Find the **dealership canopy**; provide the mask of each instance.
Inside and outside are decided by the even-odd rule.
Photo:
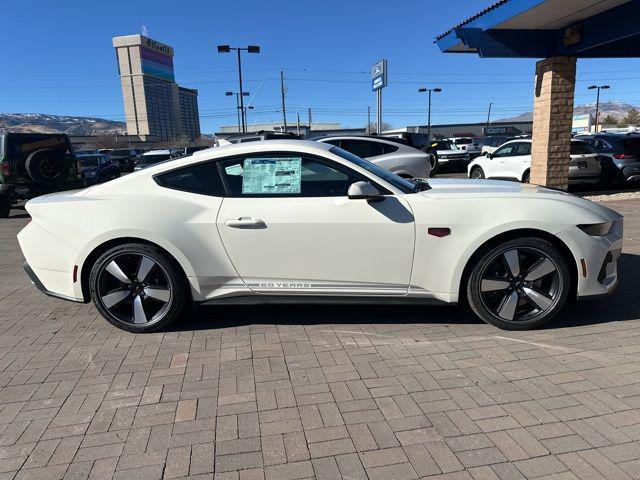
[[[608,57],[638,57],[640,53],[640,0],[502,0],[490,6],[481,12],[462,22],[436,38],[436,43],[443,53],[476,53],[482,57],[515,57],[546,58],[560,56],[569,56],[581,58]]]

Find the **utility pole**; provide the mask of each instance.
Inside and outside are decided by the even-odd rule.
[[[611,86],[607,85],[600,86],[593,85],[588,87],[589,90],[596,89],[597,89],[596,111],[595,114],[595,133],[598,133],[599,117],[599,110],[600,94],[600,90],[603,89],[609,89],[610,87]]]
[[[427,136],[428,134],[428,140],[431,141],[431,113],[432,97],[432,93],[438,93],[443,90],[440,88],[434,88],[430,89],[424,88],[419,88],[419,93],[429,92],[428,93],[428,131]]]
[[[371,133],[371,106],[368,106],[367,109],[367,126],[366,133],[369,134]]]
[[[296,109],[297,121],[297,134],[299,137],[300,133],[300,116],[298,111]]]
[[[242,129],[241,115],[240,112],[240,101],[239,99],[241,95],[237,93],[235,94],[236,98],[236,106],[237,114],[238,128],[238,132],[240,133]]]
[[[311,108],[308,108],[308,130],[310,134],[312,127],[312,113]]]
[[[284,72],[282,69],[280,73],[281,85],[281,96],[282,104],[283,124],[283,128],[284,132],[287,132],[286,110],[285,101],[285,93],[284,76]]]
[[[492,106],[492,103],[489,103],[488,113],[487,118],[486,126],[488,127],[490,124],[490,118]]]

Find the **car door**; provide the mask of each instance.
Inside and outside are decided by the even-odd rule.
[[[352,183],[368,179],[350,168],[327,159],[298,153],[280,153],[267,152],[230,158],[218,163],[228,193],[218,213],[217,224],[224,246],[239,275],[250,289],[260,293],[306,295],[399,295],[407,293],[413,259],[414,237],[414,220],[408,203],[399,196],[387,195],[379,202],[349,199],[346,192]]]
[[[531,164],[531,142],[519,142],[515,149],[514,156],[507,159],[506,164],[507,178],[514,178],[520,181],[524,178],[526,172],[530,170]]]
[[[515,151],[519,142],[513,142],[501,146],[493,153],[485,171],[485,178],[509,178],[509,173],[507,169],[507,162],[515,155]]]

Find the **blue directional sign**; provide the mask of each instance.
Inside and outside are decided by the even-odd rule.
[[[372,84],[372,90],[375,91],[379,90],[387,86],[387,60],[383,59],[373,65],[371,72]]]

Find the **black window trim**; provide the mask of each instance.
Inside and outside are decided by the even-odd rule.
[[[278,195],[268,194],[242,195],[236,196],[230,194],[230,189],[221,166],[221,162],[238,158],[245,158],[249,155],[253,156],[254,154],[239,154],[204,160],[177,167],[154,174],[152,177],[155,183],[160,187],[192,194],[218,198],[337,198],[335,197],[307,197],[300,195]],[[159,177],[166,174],[198,165],[209,163],[214,164],[220,178],[224,191],[224,195],[220,196],[197,192],[184,189],[167,186],[160,183]],[[354,176],[370,183],[376,187],[382,195],[395,195],[390,190],[368,176],[339,162],[317,155],[294,151],[262,151],[256,153],[256,155],[299,155],[308,157],[313,159],[331,167],[338,165],[338,170],[346,169],[353,173]]]

